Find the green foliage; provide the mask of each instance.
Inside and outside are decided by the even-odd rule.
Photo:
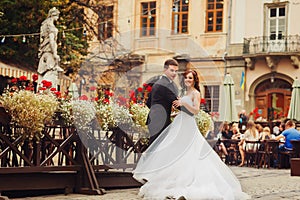
[[[58,52],[61,57],[61,66],[66,69],[67,68],[66,63],[71,66],[78,69],[80,65],[78,61],[83,56],[87,54],[87,38],[83,36],[83,27],[85,23],[84,13],[82,7],[72,1],[66,0],[54,0],[50,1],[32,0],[0,0],[0,10],[3,14],[0,18],[0,35],[20,35],[19,37],[6,37],[4,43],[0,43],[0,56],[3,61],[19,64],[25,67],[37,68],[38,62],[38,57],[37,59],[40,38],[39,40],[40,25],[47,17],[49,9],[56,6],[60,11],[60,17],[57,22],[56,26],[59,30],[58,41]],[[37,33],[37,35],[27,36],[25,44],[22,40],[24,37],[19,34],[30,34],[33,33]],[[65,29],[65,37],[61,34]]]

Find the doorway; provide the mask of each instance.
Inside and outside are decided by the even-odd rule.
[[[258,110],[258,112],[262,118],[266,119],[269,121],[280,119],[286,117],[288,113],[291,97],[291,84],[284,80],[280,79],[277,79],[272,82],[270,80],[266,80],[262,82],[256,87],[255,92],[255,105]]]

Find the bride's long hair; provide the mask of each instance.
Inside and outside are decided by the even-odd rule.
[[[199,78],[197,72],[195,70],[190,69],[186,70],[183,74],[183,78],[182,83],[184,92],[186,89],[186,87],[184,83],[184,78],[186,78],[187,74],[192,73],[194,80],[194,88],[200,92],[199,82]]]

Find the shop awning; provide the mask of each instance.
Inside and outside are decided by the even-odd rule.
[[[17,78],[21,76],[26,76],[27,78],[31,78],[34,73],[37,73],[33,71],[28,69],[22,69],[15,66],[9,65],[2,62],[0,62],[0,75],[4,76],[13,77]]]

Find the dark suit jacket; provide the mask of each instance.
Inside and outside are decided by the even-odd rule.
[[[170,81],[166,76],[162,76],[160,79],[155,82],[152,88],[150,99],[151,103],[148,102],[147,105],[150,109],[149,114],[147,119],[147,123],[150,134],[150,136],[156,135],[161,133],[162,130],[168,126],[171,122],[170,116],[172,109],[172,102],[177,99],[178,95],[178,89],[174,82],[170,82]]]

